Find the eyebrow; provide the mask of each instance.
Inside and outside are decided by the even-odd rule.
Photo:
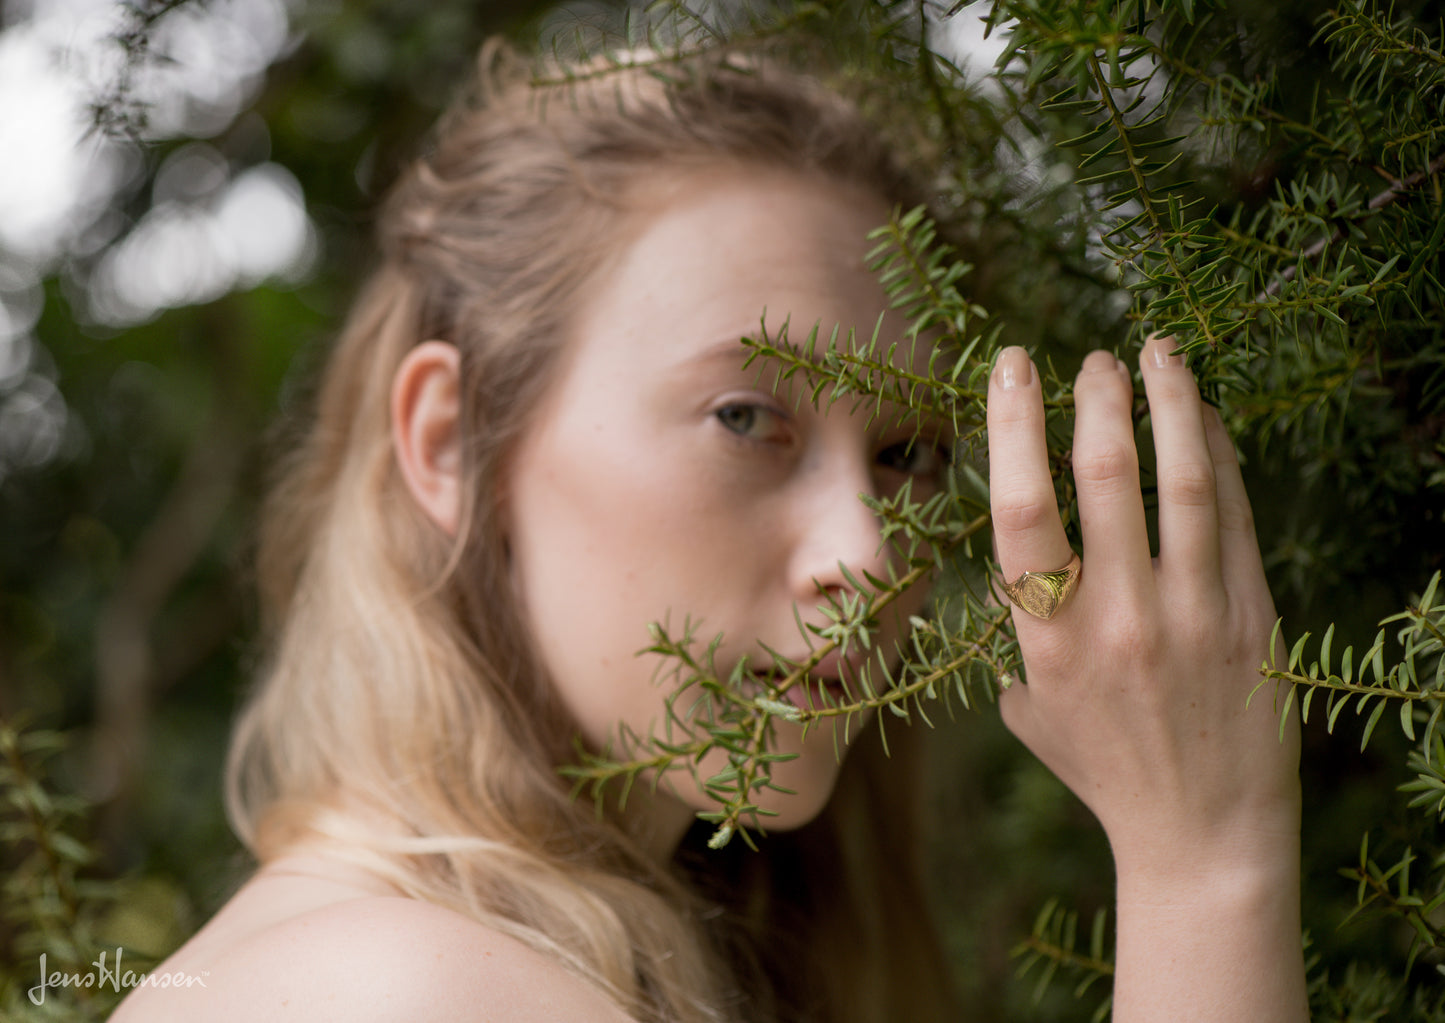
[[[739,365],[748,356],[748,350],[741,340],[748,335],[739,333],[725,337],[678,360],[675,364],[675,368],[685,368],[727,360],[736,361]]]
[[[759,332],[755,329],[723,337],[692,354],[678,360],[675,367],[680,369],[728,360],[744,360],[756,354],[743,343],[745,339],[758,338]],[[764,339],[781,348],[794,351],[801,358],[804,354],[803,349],[789,342],[779,343],[779,337],[767,334]],[[821,346],[826,348],[826,339],[820,330],[819,341]]]
[[[695,377],[703,378],[724,368],[746,376],[756,385],[767,386],[775,394],[784,394],[784,388],[792,387],[776,377],[777,367],[768,358],[754,358],[750,365],[744,366],[749,357],[755,355],[742,341],[750,334],[740,332],[722,337],[717,340],[683,356],[668,366],[667,372],[671,376],[685,380]],[[801,400],[801,394],[796,394],[792,400]]]
[[[749,351],[742,339],[751,335],[741,333],[724,337],[675,362],[670,369],[680,372],[704,368],[716,363],[729,362],[740,368]],[[950,418],[928,413],[918,413],[916,435],[934,432],[953,443],[957,443],[959,431]],[[907,407],[888,401],[889,413],[877,418],[892,423],[899,411]],[[748,369],[759,374],[766,372],[767,359],[759,359]],[[904,419],[915,413],[904,413]]]

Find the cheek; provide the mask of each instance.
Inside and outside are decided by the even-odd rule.
[[[618,716],[615,676],[623,669],[636,669],[633,654],[647,643],[635,552],[639,539],[635,519],[626,513],[626,505],[605,489],[589,486],[590,466],[575,474],[544,463],[527,467],[518,475],[511,494],[513,582],[541,659],[563,699],[592,743],[604,741]]]
[[[561,696],[591,744],[605,743],[620,720],[645,733],[659,712],[666,687],[652,684],[659,659],[636,655],[651,642],[647,624],[665,620],[678,635],[687,616],[705,621],[704,632],[754,628],[755,623],[742,617],[765,582],[770,553],[762,547],[752,517],[758,509],[729,504],[726,482],[709,475],[690,453],[638,441],[634,430],[592,428],[552,433],[521,450],[510,480],[508,501],[514,579],[535,644]]]

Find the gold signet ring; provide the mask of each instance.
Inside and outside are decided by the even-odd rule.
[[[1013,581],[1002,583],[1003,590],[1014,604],[1033,617],[1044,620],[1053,618],[1065,604],[1076,588],[1081,575],[1081,558],[1075,552],[1066,566],[1059,570],[1043,572],[1025,572]]]

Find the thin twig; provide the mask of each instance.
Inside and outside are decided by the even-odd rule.
[[[1294,279],[1301,264],[1318,260],[1330,246],[1345,238],[1345,226],[1340,226],[1329,236],[1321,239],[1304,250],[1297,261],[1284,269],[1256,298],[1256,302],[1266,302],[1280,293],[1285,285]],[[1366,211],[1354,220],[1369,216],[1394,203],[1404,193],[1411,190],[1424,181],[1445,169],[1445,153],[1434,159],[1427,168],[1392,183],[1390,187],[1371,198],[1366,207]]]

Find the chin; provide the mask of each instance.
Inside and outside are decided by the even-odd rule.
[[[820,797],[812,795],[792,794],[770,791],[765,798],[754,800],[764,810],[772,811],[777,815],[764,815],[759,818],[762,829],[769,831],[790,831],[807,825],[814,821],[826,808],[831,792],[831,788]]]
[[[841,767],[840,754],[845,755],[848,749],[839,742],[836,752],[830,730],[825,727],[815,729],[802,744],[795,735],[780,734],[774,752],[799,754],[793,759],[772,764],[772,781],[783,790],[768,788],[753,791],[751,799],[762,811],[756,821],[744,820],[745,826],[757,826],[768,831],[787,831],[807,825],[822,813],[833,793]],[[719,804],[698,787],[686,793],[680,784],[674,791],[695,812],[717,811]],[[699,777],[706,779],[724,768],[725,762],[721,751],[715,751],[700,764]]]

